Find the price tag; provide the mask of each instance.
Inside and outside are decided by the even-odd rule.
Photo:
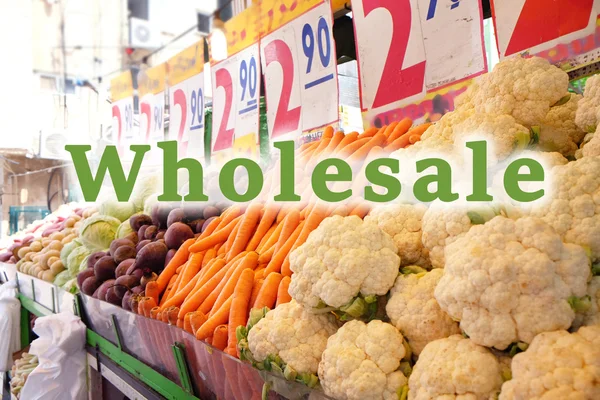
[[[246,156],[250,153],[257,155],[257,140],[259,128],[260,65],[259,56],[259,44],[255,43],[211,67],[211,75],[213,99],[213,113],[211,155],[220,163],[233,157]],[[241,143],[241,147],[234,144]],[[254,146],[254,150],[247,146]]]
[[[598,0],[503,0],[492,0],[493,13],[499,52],[501,58],[524,52],[537,53],[553,47],[561,43],[566,43],[593,33],[596,26],[596,17],[600,9],[600,5]]]
[[[168,139],[177,141],[179,145],[178,157],[192,157],[200,160],[204,159],[204,110],[205,106],[203,69],[204,65],[203,43],[199,42],[180,53],[168,61],[168,66],[170,117]]]
[[[144,143],[152,145],[164,139],[164,133],[163,118],[165,102],[165,93],[166,63],[161,65],[138,72],[138,91],[140,99],[140,131]]]
[[[112,139],[117,147],[119,154],[125,154],[129,144],[134,143],[133,114],[133,85],[131,71],[126,71],[115,78],[111,80],[110,89],[112,104]]]
[[[267,117],[271,141],[297,140],[302,132],[338,121],[338,89],[335,45],[332,33],[332,17],[329,2],[323,2],[263,37],[260,42],[261,62],[265,76],[265,85],[267,104]]]
[[[357,45],[362,109],[390,109],[422,98],[427,91],[434,90],[475,76],[487,70],[484,47],[481,2],[462,0],[358,0],[353,3],[353,16]]]

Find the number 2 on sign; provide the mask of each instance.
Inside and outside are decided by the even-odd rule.
[[[223,112],[213,149],[213,151],[219,151],[228,149],[232,147],[233,141],[234,129],[227,129],[227,125],[229,120],[232,105],[233,95],[233,84],[231,76],[229,72],[226,68],[221,68],[215,72],[215,84],[217,88],[222,87],[225,92],[225,103]]]

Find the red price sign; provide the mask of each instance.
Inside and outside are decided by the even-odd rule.
[[[486,71],[486,65],[483,36],[482,13],[480,2],[452,0],[358,0],[353,3],[353,18],[357,43],[362,109],[367,110],[381,108],[389,109],[419,99],[427,92],[470,78]]]
[[[526,52],[537,53],[548,49],[562,43],[568,43],[573,40],[586,36],[594,32],[596,25],[596,17],[600,9],[598,0],[496,0],[492,0],[493,13],[497,36],[499,53],[501,58],[515,54]]]
[[[338,121],[338,90],[335,46],[332,33],[332,17],[329,2],[323,2],[300,15],[286,24],[262,38],[260,43],[261,61],[265,77],[265,85],[267,104],[267,116],[271,141],[277,141],[297,138],[305,131]]]

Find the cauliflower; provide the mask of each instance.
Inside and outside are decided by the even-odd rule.
[[[552,106],[561,100],[567,93],[569,77],[567,73],[552,65],[546,60],[540,57],[522,58],[517,56],[509,58],[497,64],[491,72],[481,76],[477,83],[460,101],[461,108],[473,107],[476,112],[491,114],[509,114],[520,124],[530,127],[536,125],[543,121]]]
[[[461,333],[457,323],[441,310],[433,294],[435,288],[443,274],[443,270],[435,269],[429,272],[411,273],[404,275],[399,275],[393,288],[386,306],[386,312],[392,322],[404,335],[414,354],[419,355],[424,347],[431,341]]]
[[[364,400],[378,399],[397,400],[406,390],[407,379],[402,371],[407,362],[401,362],[406,354],[402,335],[393,325],[377,320],[366,323],[355,320],[345,324],[333,335],[329,338],[318,369],[319,378],[325,393],[337,399]]]
[[[430,342],[422,351],[409,379],[409,400],[430,400],[439,399],[449,400],[458,399],[481,400],[493,399],[499,391],[503,381],[501,365],[494,355],[487,349],[460,335],[454,335],[447,338],[440,339]]]
[[[456,110],[446,113],[439,121],[428,128],[421,137],[421,140],[410,147],[419,146],[429,146],[429,142],[438,143],[442,145],[452,145],[454,142],[454,127],[466,119],[474,114],[474,110],[470,109],[456,109]]]
[[[572,327],[576,329],[582,326],[600,325],[600,276],[594,276],[588,285],[587,294],[590,297],[583,298],[579,305],[582,309],[577,315]]]
[[[591,133],[587,133],[584,137],[582,141],[579,145],[579,149],[575,151],[575,159],[579,159],[583,157],[583,150],[588,143],[591,142],[595,135],[595,131]]]
[[[432,268],[444,268],[445,259],[444,255],[445,247],[452,243],[467,232],[473,225],[483,223],[497,215],[497,211],[491,208],[481,207],[476,210],[474,206],[451,206],[441,203],[434,203],[425,213],[422,220],[422,239],[424,247],[428,250]]]
[[[297,302],[318,312],[327,311],[327,306],[340,310],[352,317],[359,317],[366,312],[366,303],[375,305],[376,296],[385,295],[393,285],[399,271],[400,259],[392,238],[374,223],[364,221],[356,216],[345,217],[334,216],[324,219],[317,229],[311,232],[306,242],[290,254],[290,268],[294,272],[288,292]]]
[[[453,318],[460,321],[460,326],[475,343],[503,350],[516,341],[530,343],[535,335],[542,332],[570,328],[576,314],[571,305],[574,300],[585,295],[590,272],[589,259],[583,247],[563,243],[559,235],[554,232],[551,227],[538,218],[527,217],[514,220],[499,216],[482,225],[474,226],[465,235],[446,247],[446,263],[443,276],[435,290],[435,296],[441,308]]]
[[[515,356],[512,362],[512,379],[503,384],[499,399],[504,400],[528,399],[526,400],[600,399],[600,326],[582,327],[577,333],[569,333],[563,330],[541,333],[535,337],[527,350]]]
[[[545,204],[532,210],[531,215],[541,218],[553,227],[555,231],[561,235],[566,242],[578,244],[590,249],[594,261],[600,259],[600,157],[585,157],[573,162],[553,168],[553,187],[549,195],[550,200]]]
[[[288,303],[282,304],[273,310],[268,311],[264,317],[262,311],[254,310],[247,328],[239,330],[240,339],[238,343],[240,353],[244,359],[263,364],[269,370],[281,371],[287,379],[297,379],[310,386],[316,384],[316,375],[321,356],[327,344],[327,340],[338,328],[333,315],[329,314],[314,315],[293,300]]]
[[[583,99],[579,102],[575,118],[575,122],[580,129],[586,132],[594,132],[598,123],[598,114],[600,111],[600,75],[595,75],[587,79],[585,86]]]
[[[422,234],[421,229],[421,221],[426,209],[424,205],[395,204],[393,205],[379,206],[373,209],[365,219],[366,222],[372,222],[378,225],[381,229],[392,237],[396,246],[403,266],[410,265],[418,265],[427,268],[430,264],[428,257],[428,251],[423,247],[421,239]]]
[[[569,99],[565,104],[552,107],[540,125],[539,143],[539,148],[544,151],[556,151],[566,156],[573,156],[578,147],[578,145],[583,139],[586,133],[575,124],[575,116],[578,103],[582,97],[581,95],[572,94]]]
[[[600,135],[595,133],[598,133],[598,128],[586,143],[581,150],[582,157],[587,157],[600,156]]]

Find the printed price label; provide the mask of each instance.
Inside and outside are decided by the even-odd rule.
[[[232,157],[242,156],[234,144],[240,140],[242,144],[251,142],[256,149],[259,125],[260,67],[258,42],[211,67],[213,98],[213,113],[211,155],[219,162]],[[243,150],[244,157],[248,155],[248,149]],[[247,143],[241,146],[247,147]]]
[[[433,90],[473,77],[487,70],[484,47],[482,11],[480,2],[461,0],[358,0],[353,3],[353,18],[357,43],[362,110],[389,109],[422,98],[426,91]]]
[[[261,61],[265,77],[265,86],[267,102],[267,117],[271,141],[297,139],[305,131],[338,121],[338,90],[335,46],[332,33],[332,17],[329,2],[323,2],[261,39]]]
[[[524,52],[537,53],[553,47],[560,43],[566,43],[593,33],[596,26],[596,17],[600,9],[600,2],[596,0],[551,0],[496,0],[491,2],[494,11],[493,15],[496,29],[499,53],[501,58]]]
[[[144,143],[153,144],[164,139],[164,133],[163,118],[165,102],[165,87],[166,67],[165,63],[161,65],[145,70],[139,72],[138,77],[138,91],[140,99],[140,130]]]
[[[117,147],[119,154],[123,155],[127,149],[129,144],[134,143],[133,114],[133,85],[131,71],[126,71],[110,81],[110,91],[112,103],[112,141]]]
[[[169,134],[169,140],[176,140],[179,144],[178,157],[193,157],[199,159],[204,159],[204,112],[205,104],[203,67],[204,63],[203,48],[203,42],[193,45],[168,61],[169,77],[170,86],[169,91],[170,111]]]

